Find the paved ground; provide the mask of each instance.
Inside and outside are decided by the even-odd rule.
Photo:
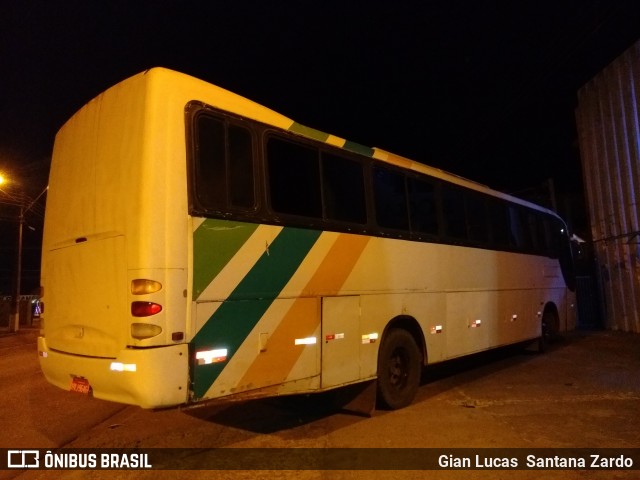
[[[35,351],[35,331],[0,337],[0,448],[115,448],[159,447],[220,448],[433,448],[447,452],[452,448],[520,448],[533,451],[537,448],[612,448],[618,450],[640,447],[640,335],[611,332],[575,332],[568,334],[543,355],[508,349],[477,355],[428,369],[414,405],[396,412],[376,411],[371,418],[358,417],[329,407],[324,396],[271,400],[187,411],[171,410],[152,412],[72,394],[47,385],[39,371]],[[15,478],[21,480],[159,478],[225,479],[230,478],[350,478],[465,479],[640,479],[640,470],[490,471],[346,471],[324,470],[288,471],[204,471],[115,472],[111,471],[0,471],[0,479]],[[207,462],[206,452],[197,452],[177,462],[197,468]],[[390,455],[389,450],[381,450],[381,455]]]

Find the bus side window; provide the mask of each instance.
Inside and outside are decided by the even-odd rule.
[[[427,181],[413,177],[409,177],[408,180],[411,229],[413,233],[436,235],[438,234],[438,221],[436,197],[436,186],[433,182]]]
[[[315,218],[322,218],[319,163],[319,149],[300,144],[287,141],[279,138],[272,137],[268,139],[267,148],[268,177],[269,193],[273,210],[280,213],[305,216]]]
[[[380,227],[408,231],[409,227],[405,181],[405,177],[402,173],[379,167],[373,168],[373,182],[376,216],[377,222]]]
[[[196,193],[198,201],[208,210],[224,211],[233,206],[246,209],[255,208],[255,202],[252,137],[248,129],[234,125],[226,125],[224,120],[207,115],[201,115],[197,117],[196,128]]]
[[[530,249],[532,253],[540,254],[541,249],[541,241],[536,220],[536,215],[531,211],[527,211],[525,215],[525,231],[530,241]]]
[[[510,246],[509,236],[509,225],[507,208],[503,202],[491,199],[488,204],[489,210],[489,216],[492,248],[500,249]]]
[[[247,208],[255,208],[255,200],[252,138],[250,131],[244,128],[234,125],[230,125],[228,129],[228,153],[230,200],[232,205],[236,207]]]
[[[220,119],[205,115],[201,115],[197,117],[196,128],[196,196],[201,205],[210,210],[224,210],[227,205],[225,146],[224,122]]]
[[[540,225],[544,252],[544,254],[548,256],[553,258],[557,258],[558,254],[554,246],[553,229],[553,225],[551,219],[545,216],[540,216],[541,227]]]
[[[322,159],[323,198],[324,202],[325,217],[329,220],[352,222],[362,225],[366,223],[366,210],[363,168],[359,162],[350,159],[325,152],[322,152]]]
[[[467,240],[467,221],[465,207],[465,201],[462,190],[449,186],[445,186],[442,190],[442,203],[445,232],[446,235],[454,239]]]
[[[471,241],[483,244],[487,244],[489,236],[486,203],[484,196],[469,192],[466,192],[466,208],[468,228],[468,236]]]
[[[509,216],[509,237],[511,246],[520,251],[525,251],[527,252],[531,250],[531,243],[530,232],[527,228],[525,219],[526,213],[523,208],[513,205],[508,206]]]

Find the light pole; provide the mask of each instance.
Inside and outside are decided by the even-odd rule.
[[[25,221],[25,215],[35,204],[40,197],[48,190],[48,186],[43,189],[41,193],[25,207],[25,201],[28,197],[22,194],[17,197],[0,188],[0,191],[13,200],[19,206],[18,227],[18,234],[17,253],[12,302],[9,323],[9,332],[16,332],[19,330],[20,318],[20,302],[21,280],[22,260],[23,228]],[[6,178],[0,173],[0,187],[7,182]]]
[[[19,330],[20,316],[20,296],[22,261],[22,242],[24,218],[24,205],[21,197],[18,231],[17,257],[14,283],[13,298],[11,309],[9,324],[9,332],[16,332]]]

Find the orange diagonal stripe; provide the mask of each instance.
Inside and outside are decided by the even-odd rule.
[[[301,297],[296,300],[275,330],[269,335],[267,351],[259,354],[238,383],[239,389],[249,389],[253,386],[264,386],[274,383],[282,383],[298,360],[305,346],[294,346],[294,339],[312,336],[319,326],[320,322],[319,299],[312,297],[334,295],[339,292],[368,243],[370,237],[342,234],[337,239],[306,286]]]

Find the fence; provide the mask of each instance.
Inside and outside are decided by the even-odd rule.
[[[35,311],[35,305],[38,300],[38,296],[33,296],[21,295],[19,304],[20,312],[20,327],[32,327],[38,324],[39,320],[38,314]],[[4,297],[0,297],[0,331],[9,331],[10,317],[13,299],[9,296]]]

